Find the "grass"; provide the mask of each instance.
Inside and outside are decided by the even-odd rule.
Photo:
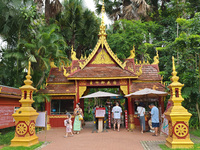
[[[41,146],[44,142],[39,142],[38,144],[28,147],[19,146],[17,147],[12,147],[6,146],[8,147],[4,147],[0,150],[33,150]]]
[[[0,132],[0,145],[10,145],[11,141],[14,137],[15,133],[15,131],[11,131],[9,132],[8,132],[4,134],[1,134]]]
[[[182,148],[172,149],[175,150],[199,150],[200,148],[200,143],[196,144],[194,144],[194,148],[186,149]],[[172,150],[166,146],[167,145],[161,144],[159,145],[162,150]]]
[[[196,136],[200,137],[200,129],[196,129],[198,130],[190,130],[190,134],[192,134]]]

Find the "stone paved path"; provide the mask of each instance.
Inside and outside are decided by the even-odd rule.
[[[142,146],[141,141],[159,141],[161,142],[165,140],[165,136],[161,136],[155,137],[152,136],[152,133],[147,133],[141,134],[139,130],[140,129],[136,129],[132,132],[127,132],[124,128],[119,131],[121,132],[114,131],[110,129],[106,132],[100,133],[91,133],[93,128],[93,126],[91,122],[86,122],[86,125],[79,135],[74,135],[74,137],[72,137],[64,138],[65,128],[52,128],[51,130],[47,131],[46,138],[47,141],[51,142],[51,143],[40,149],[45,150],[94,150],[92,149],[99,150],[142,150],[146,149]],[[40,141],[45,141],[45,133],[44,131],[41,133],[36,135],[38,136]],[[155,150],[157,149],[152,149]]]

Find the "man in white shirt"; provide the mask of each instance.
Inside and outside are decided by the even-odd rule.
[[[115,131],[116,122],[117,124],[118,130],[119,132],[121,120],[122,111],[121,107],[120,107],[118,102],[116,102],[116,106],[114,108],[113,106],[112,112],[112,116],[114,119],[114,129]]]

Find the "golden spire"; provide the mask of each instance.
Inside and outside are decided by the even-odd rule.
[[[135,48],[133,44],[133,48],[130,52],[131,55],[126,59],[134,59],[135,57]]]
[[[106,27],[104,21],[105,8],[104,5],[104,0],[103,1],[101,12],[102,16],[101,22],[99,35],[100,37],[103,36],[107,36],[106,31],[105,32]]]
[[[173,70],[172,75],[173,77],[171,79],[172,82],[178,82],[179,78],[177,75],[176,77],[177,73],[175,69],[174,56],[172,56],[172,60]]]
[[[23,87],[28,85],[28,86],[32,84],[32,81],[30,79],[32,78],[30,74],[31,73],[30,68],[31,70],[31,62],[29,61],[28,67],[28,71],[26,76],[26,80],[24,81],[25,85]]]
[[[73,49],[73,45],[72,44],[71,51],[71,59],[74,60],[78,60],[76,57],[76,53]]]

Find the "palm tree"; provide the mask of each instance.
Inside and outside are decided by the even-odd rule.
[[[87,9],[83,6],[82,0],[65,0],[63,6],[63,11],[61,15],[59,20],[58,20],[61,27],[62,34],[66,41],[69,46],[73,46],[76,51],[77,57],[78,58],[80,58],[82,53],[91,48],[97,40],[100,22],[94,14],[94,13]],[[67,52],[69,56],[70,54],[70,50],[69,48]]]
[[[138,20],[142,18],[140,17],[145,17],[149,16],[147,14],[151,9],[150,5],[145,2],[147,1],[143,0],[116,0],[114,1],[110,0],[106,0],[104,1],[105,5],[105,8],[106,12],[110,18],[111,19],[115,21],[119,19],[126,19],[130,20],[133,19]],[[99,2],[101,1],[99,0],[94,0],[96,5],[96,9],[98,14],[101,12],[101,8],[102,6]]]

